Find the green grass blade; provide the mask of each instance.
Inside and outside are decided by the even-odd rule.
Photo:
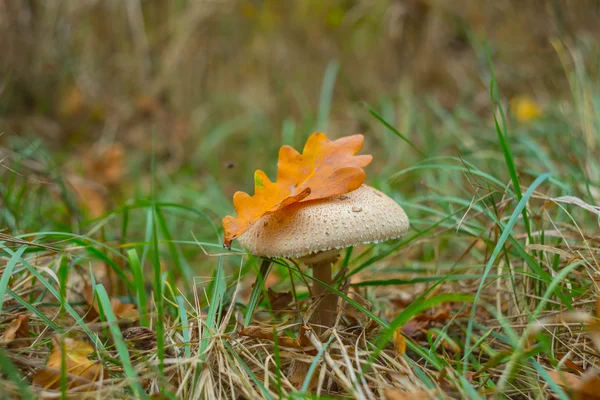
[[[191,337],[190,333],[191,329],[188,321],[184,298],[181,296],[176,296],[177,300],[180,320],[181,322],[181,326],[184,345],[184,353],[187,358],[191,358],[191,348],[190,343]]]
[[[7,289],[7,294],[15,300],[15,301],[35,315],[48,326],[55,331],[62,334],[65,330],[61,328],[57,325],[44,314],[29,302],[24,299],[9,289]]]
[[[378,349],[382,349],[391,339],[395,331],[400,328],[416,315],[426,310],[447,302],[468,302],[470,303],[474,301],[474,296],[468,294],[448,293],[424,299],[416,300],[409,305],[398,315],[390,322],[386,329],[381,332],[375,342]],[[379,353],[375,352],[373,358]]]
[[[143,390],[140,383],[139,378],[132,364],[127,346],[124,340],[117,320],[112,309],[109,297],[103,285],[98,283],[95,288],[101,310],[109,326],[110,331],[112,335],[115,346],[124,371],[129,381],[129,386],[138,398],[147,398],[146,394]]]
[[[0,347],[0,369],[15,385],[19,390],[19,399],[36,399],[37,397],[33,395],[28,386],[18,373],[19,369],[10,359],[10,357],[6,354],[4,349]]]
[[[127,253],[130,267],[134,277],[134,284],[136,293],[140,322],[140,326],[146,327],[150,327],[150,322],[148,313],[147,304],[145,281],[142,266],[138,255],[136,249],[130,249]]]
[[[476,307],[487,279],[492,267],[516,223],[519,216],[525,207],[530,197],[538,186],[550,177],[550,173],[545,173],[537,178],[528,189],[524,196],[522,197],[505,227],[487,263],[481,278],[481,282],[475,295],[475,300],[472,307],[465,340],[465,353],[463,359],[466,365],[467,360],[473,349],[469,347],[473,328],[473,322],[475,318]]]
[[[317,130],[322,131],[327,131],[328,123],[336,79],[339,71],[340,65],[337,61],[331,61],[327,66],[323,79],[319,103],[317,122]]]
[[[264,281],[267,277],[269,273],[272,264],[271,260],[267,259],[263,259],[261,264],[259,273],[256,278],[248,304],[244,321],[244,327],[248,327],[251,323],[254,312],[259,302],[261,293],[265,290],[264,285]]]
[[[368,259],[357,267],[348,272],[347,277],[354,275],[378,261],[384,258],[398,250],[400,248],[422,236],[424,236],[438,226],[464,212],[468,207],[464,207],[453,213],[429,226],[425,229],[421,231],[407,239],[400,242],[392,246],[381,253]]]
[[[181,261],[181,255],[180,255],[176,244],[173,240],[165,218],[161,209],[157,207],[156,212],[157,220],[162,234],[166,241],[167,246],[169,250],[171,256],[171,260],[174,264],[176,270],[182,273],[182,274],[188,282],[193,282],[193,272],[187,263]]]
[[[554,381],[543,367],[533,358],[531,358],[531,362],[536,370],[548,385],[561,400],[569,400],[570,398],[564,391],[561,386],[560,386]]]
[[[318,364],[320,360],[323,356],[326,350],[334,338],[333,334],[328,340],[319,350],[317,354],[311,363],[308,370],[300,391],[303,392],[308,392],[309,386]]]
[[[419,164],[406,168],[396,173],[390,178],[393,182],[397,180],[402,176],[410,172],[420,170],[435,170],[454,171],[458,171],[467,174],[478,176],[485,179],[488,182],[492,183],[498,187],[502,188],[505,186],[502,181],[490,174],[475,168],[467,168],[463,166],[440,164]],[[512,192],[508,189],[506,190],[510,193]]]
[[[394,285],[413,285],[419,283],[445,281],[458,281],[472,279],[480,279],[481,275],[451,275],[439,276],[435,276],[419,277],[411,279],[395,279],[379,280],[363,281],[356,283],[350,285],[354,287],[371,286],[379,287]],[[487,278],[497,278],[502,277],[499,275],[491,275]]]
[[[160,262],[160,254],[158,242],[157,221],[157,211],[155,205],[152,208],[151,224],[152,224],[151,230],[152,234],[151,247],[151,258],[153,270],[153,277],[154,301],[156,308],[157,317],[155,320],[155,326],[157,341],[157,353],[159,361],[159,370],[162,374],[164,371],[164,327],[165,315],[163,293],[163,287],[162,270]]]
[[[3,308],[3,304],[4,300],[7,290],[10,278],[14,269],[15,265],[21,260],[21,256],[27,248],[27,245],[23,245],[13,254],[7,264],[0,280],[0,315],[2,314]]]
[[[518,200],[521,200],[522,196],[521,186],[508,135],[505,114],[500,100],[499,89],[496,78],[495,71],[491,58],[491,54],[486,42],[484,46],[491,74],[490,87],[490,99],[493,105],[500,114],[502,125],[500,124],[496,113],[493,113],[494,123],[500,145],[515,191]],[[525,228],[530,240],[530,226],[527,214],[527,210],[523,208],[522,212]]]
[[[97,348],[104,349],[104,347],[95,334],[88,326],[73,308],[70,304],[61,299],[60,293],[38,272],[36,268],[29,264],[26,260],[19,256],[21,262],[31,274],[35,276],[38,281],[43,284],[50,293],[63,305],[66,310],[88,336]],[[16,253],[1,244],[0,243],[0,248],[14,256]]]
[[[404,135],[397,130],[393,125],[388,122],[381,116],[371,107],[365,103],[365,107],[368,109],[369,113],[385,126],[387,128],[416,151],[423,157],[426,155],[418,148]]]

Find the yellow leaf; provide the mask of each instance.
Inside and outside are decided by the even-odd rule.
[[[70,338],[55,337],[53,340],[53,348],[46,362],[45,367],[36,373],[33,378],[33,383],[46,389],[59,389],[61,385],[61,370],[64,366],[67,377],[67,388],[72,388],[98,381],[107,377],[107,374],[100,361],[91,361],[88,357],[94,353],[94,348],[87,343]]]
[[[406,342],[401,328],[394,332],[393,338],[394,346],[395,349],[400,356],[403,356],[406,350]]]
[[[534,100],[529,97],[525,96],[517,96],[511,100],[510,105],[511,111],[517,120],[522,123],[528,122],[535,119],[539,118],[543,113],[541,108]]]
[[[232,241],[248,230],[262,216],[273,213],[294,203],[325,198],[350,192],[358,188],[364,182],[366,175],[362,168],[370,163],[373,158],[369,155],[355,155],[362,147],[364,139],[363,135],[354,135],[330,141],[324,133],[317,132],[310,136],[301,154],[289,146],[280,147],[277,178],[275,182],[271,182],[262,170],[255,171],[255,195],[251,196],[243,192],[236,192],[232,200],[238,217],[226,216],[223,220],[225,235],[225,246],[230,247]]]

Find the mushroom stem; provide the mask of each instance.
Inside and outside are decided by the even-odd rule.
[[[318,325],[317,330],[319,335],[334,325],[337,315],[337,308],[338,298],[336,294],[331,292],[327,287],[316,282],[313,283],[313,294],[315,298],[320,299],[316,309],[311,318],[311,322]],[[313,270],[313,277],[327,285],[331,286],[333,282],[332,277],[332,265],[337,259],[337,254],[332,258],[324,259],[309,265]]]

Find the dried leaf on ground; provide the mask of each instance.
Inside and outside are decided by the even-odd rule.
[[[425,391],[411,392],[403,391],[399,389],[395,388],[384,388],[384,395],[386,400],[427,400],[432,399],[431,395]]]
[[[268,293],[269,302],[273,311],[276,311],[284,309],[293,301],[293,297],[290,291],[286,292],[276,292],[269,288]]]
[[[399,356],[403,356],[406,350],[406,341],[403,334],[401,329],[399,329],[394,332],[393,339],[394,347]]]
[[[74,191],[77,196],[79,205],[86,210],[91,218],[96,218],[101,216],[106,213],[108,206],[106,189],[100,185],[75,176],[69,176],[67,181]]]
[[[83,161],[84,170],[84,174],[86,178],[103,185],[115,185],[120,183],[123,177],[125,169],[125,149],[123,145],[119,143],[113,143],[100,149],[95,150],[86,155]]]
[[[368,324],[371,320],[365,313],[361,311],[349,302],[345,301],[343,303],[343,311],[346,318],[348,319],[351,326],[364,326]],[[348,297],[363,307],[368,310],[372,310],[372,304],[358,293],[358,292],[354,290],[349,290]]]
[[[574,362],[572,360],[566,359],[565,360],[561,359],[561,361],[563,368],[572,370],[581,374],[585,372],[585,370]]]
[[[249,326],[241,329],[240,335],[253,338],[269,340],[270,341],[274,341],[275,339],[272,329],[255,326]],[[277,336],[278,345],[284,347],[298,348],[303,347],[299,339],[297,338],[292,338],[285,336]]]
[[[29,315],[18,315],[7,327],[0,341],[0,345],[8,346],[13,348],[26,347],[27,345],[26,341],[17,339],[25,339],[29,337],[29,324],[28,326],[29,319]]]
[[[110,299],[111,307],[116,317],[122,319],[133,319],[138,318],[139,314],[134,304],[123,303],[118,299],[114,297]],[[97,299],[94,295],[94,292],[91,286],[86,282],[82,292],[82,295],[86,301],[91,307],[85,317],[88,322],[94,321],[100,317],[100,311]]]
[[[409,321],[401,327],[401,331],[408,337],[413,338],[420,332],[424,331],[429,325],[431,321],[424,319],[419,319],[416,317]]]
[[[59,389],[61,385],[61,368],[63,357],[65,364],[64,364],[67,375],[67,388],[73,388],[101,380],[107,378],[107,373],[104,369],[101,361],[94,361],[87,358],[94,353],[94,348],[87,343],[70,338],[55,337],[53,340],[53,348],[48,357],[45,367],[38,371],[33,378],[33,383],[46,389]]]
[[[600,391],[597,389],[600,388],[600,377],[596,371],[589,371],[581,376],[561,371],[547,371],[551,379],[569,393],[573,399],[580,400],[586,399],[591,400],[600,399]]]
[[[451,313],[451,309],[452,305],[449,303],[445,303],[441,308],[432,313],[425,313],[416,315],[401,328],[406,337],[413,338],[420,332],[424,332],[433,323],[447,321],[453,318],[462,317],[468,317],[468,314],[460,314],[456,315]]]
[[[225,246],[230,247],[232,241],[248,230],[260,218],[297,202],[320,199],[350,192],[358,188],[364,182],[366,175],[362,168],[370,163],[373,158],[369,155],[355,155],[362,147],[364,139],[363,135],[354,135],[330,141],[325,134],[319,132],[310,136],[301,154],[289,146],[283,146],[279,153],[277,179],[272,183],[262,170],[255,171],[255,194],[251,196],[243,192],[235,192],[233,201],[237,217],[227,216],[223,219],[225,234]]]

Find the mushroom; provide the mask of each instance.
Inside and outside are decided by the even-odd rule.
[[[240,245],[255,256],[274,258],[282,257],[299,259],[312,269],[314,278],[327,285],[332,285],[332,266],[338,259],[341,249],[356,245],[379,242],[397,238],[404,234],[409,228],[409,220],[403,209],[391,198],[379,191],[365,184],[349,193],[323,199],[296,203],[263,217],[246,232],[238,238]],[[313,296],[322,297],[310,321],[320,327],[320,332],[333,326],[337,315],[337,296],[316,281],[313,287]]]

